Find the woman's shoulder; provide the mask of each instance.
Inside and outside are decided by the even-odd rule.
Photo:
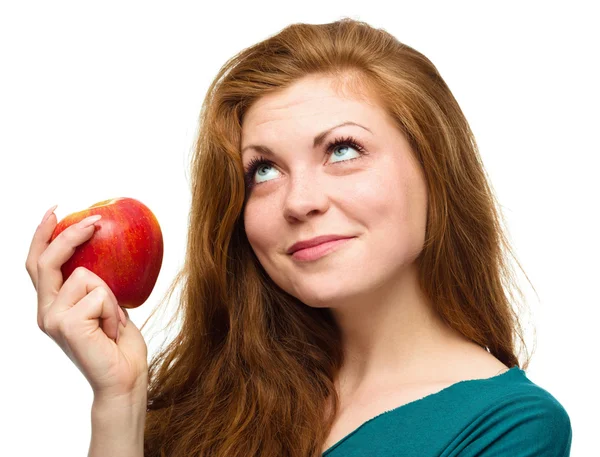
[[[520,405],[524,402],[529,402],[531,407],[537,405],[541,408],[550,409],[554,409],[558,411],[564,411],[562,404],[547,390],[542,386],[531,380],[523,369],[517,366],[513,366],[497,376],[482,380],[491,386],[495,386],[495,389],[485,389],[485,392],[494,393],[493,397],[501,404],[511,404]]]
[[[469,404],[477,408],[463,432],[469,437],[461,444],[469,447],[469,455],[494,455],[499,452],[503,455],[519,455],[523,450],[527,450],[535,455],[568,456],[571,445],[572,432],[570,418],[564,406],[547,390],[530,379],[524,370],[516,366],[499,375],[471,385],[472,389],[464,389],[464,394],[469,395],[472,400]]]
[[[562,404],[545,388],[531,380],[523,369],[517,366],[504,370],[499,374],[486,378],[461,381],[453,386],[457,394],[471,398],[472,403],[490,410],[509,410],[513,413],[521,411],[530,415],[534,413],[539,414],[544,414],[548,417],[568,415]]]

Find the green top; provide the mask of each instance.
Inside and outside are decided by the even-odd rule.
[[[517,366],[492,378],[461,381],[438,392],[383,413],[367,421],[321,454],[328,457],[430,457],[495,457],[499,456],[522,457],[529,456],[566,457],[570,455],[572,432],[570,419],[565,409],[551,394],[528,379],[524,371]]]

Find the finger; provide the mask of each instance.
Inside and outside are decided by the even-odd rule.
[[[116,302],[108,291],[102,287],[99,286],[94,288],[71,308],[70,314],[72,319],[77,322],[81,322],[83,325],[88,327],[91,331],[95,331],[100,326],[103,332],[111,339],[116,340],[118,333],[118,327],[120,320],[118,315]]]
[[[121,322],[125,328],[126,324],[127,326],[127,317],[125,314],[124,310],[117,304],[117,306]]]
[[[39,257],[43,253],[50,243],[50,239],[57,222],[54,211],[58,205],[55,205],[46,212],[41,223],[37,227],[32,239],[26,261],[26,269],[36,290],[37,290],[37,262]]]
[[[98,220],[98,215],[95,215],[70,226],[60,233],[48,246],[38,259],[37,266],[38,314],[43,315],[46,309],[56,298],[63,284],[63,278],[61,267],[73,254],[77,246],[90,239],[95,231],[95,227],[93,223]]]
[[[53,312],[60,312],[68,310],[90,293],[97,288],[104,289],[106,293],[110,298],[115,308],[114,313],[118,315],[116,308],[118,305],[117,299],[113,292],[103,279],[90,270],[83,267],[77,267],[62,286],[52,304]],[[51,306],[49,305],[44,311],[45,311]],[[94,317],[99,318],[99,315]]]

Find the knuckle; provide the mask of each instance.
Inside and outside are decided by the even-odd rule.
[[[73,226],[69,226],[58,234],[53,241],[62,245],[66,245],[70,246],[77,243],[77,239],[73,230]],[[75,225],[77,224],[72,224]]]
[[[38,316],[37,320],[37,324],[40,330],[45,333],[45,327],[44,320],[42,317]]]
[[[26,266],[26,270],[28,275],[32,281],[34,285],[34,286],[37,290],[37,283],[36,285],[37,279],[37,274],[36,269],[31,267],[31,264],[27,263]]]
[[[72,272],[73,275],[76,280],[82,280],[88,276],[88,271],[85,267],[79,266]]]
[[[62,237],[70,242],[71,242],[77,239],[78,227],[76,223],[73,223],[60,233],[58,236]]]
[[[41,330],[50,335],[52,334],[56,334],[58,327],[57,319],[55,317],[53,313],[47,313],[41,320]]]
[[[103,287],[97,287],[95,291],[99,300],[104,302],[105,301],[109,301],[110,295],[108,291]]]
[[[47,260],[45,253],[42,253],[38,259],[36,263],[36,266],[38,270],[46,268]]]

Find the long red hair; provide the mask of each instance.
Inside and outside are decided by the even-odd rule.
[[[244,232],[243,215],[246,194],[240,150],[241,128],[244,113],[257,99],[287,87],[307,75],[332,76],[340,92],[348,91],[354,95],[376,98],[408,139],[426,178],[429,197],[425,246],[418,259],[420,285],[439,314],[451,326],[510,367],[517,365],[527,369],[529,355],[521,366],[514,345],[526,349],[514,292],[520,292],[508,258],[513,253],[504,232],[502,216],[487,178],[472,131],[452,93],[431,61],[387,32],[359,21],[346,18],[329,24],[293,24],[265,40],[241,51],[225,63],[211,84],[201,109],[197,141],[191,163],[192,197],[185,262],[166,295],[171,296],[177,285],[181,284],[181,298],[171,326],[178,315],[182,322],[170,344],[154,356],[149,367],[148,407],[145,432],[145,457],[282,457],[320,456],[339,406],[333,381],[343,362],[340,332],[328,309],[309,307],[277,286],[265,272],[253,252]],[[332,414],[324,415],[329,398],[333,398]]]

